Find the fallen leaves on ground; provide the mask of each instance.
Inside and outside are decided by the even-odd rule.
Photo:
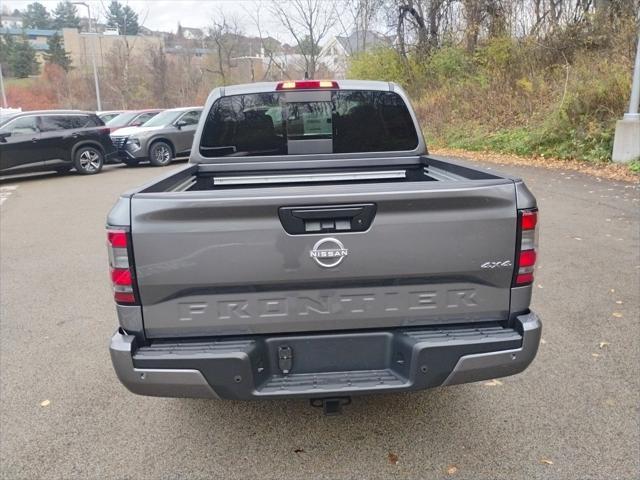
[[[449,475],[454,475],[457,473],[458,469],[455,465],[451,465],[447,467],[446,472]]]
[[[49,406],[51,402],[47,399],[48,400],[43,400],[40,404],[41,407],[45,407]]]
[[[598,357],[601,357],[601,354],[595,353],[590,354],[593,355],[591,356],[596,358]]]
[[[541,458],[540,461],[540,463],[548,465],[552,465],[555,463],[551,460],[546,458]]]
[[[304,448],[296,448],[295,450],[294,448],[294,453],[305,453],[305,452]]]
[[[497,379],[493,379],[489,381],[484,383],[485,386],[499,386],[503,385],[503,382]]]
[[[389,452],[388,455],[388,462],[393,465],[397,465],[399,461],[399,455],[395,453],[391,452]]]
[[[604,341],[600,341],[602,342],[599,342],[599,348],[602,349],[610,345],[609,342]]]
[[[501,164],[530,166],[554,169],[577,171],[602,178],[638,183],[638,175],[630,171],[627,165],[610,163],[598,164],[573,160],[564,160],[546,157],[526,157],[510,154],[502,154],[491,152],[475,152],[457,149],[447,148],[430,148],[430,153],[440,155],[459,157],[465,159],[489,162]]]
[[[619,312],[613,312],[612,315],[613,317],[618,318],[622,318],[623,316],[623,314]]]

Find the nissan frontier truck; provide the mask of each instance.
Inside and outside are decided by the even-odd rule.
[[[117,378],[131,391],[141,395],[235,399],[307,398],[331,412],[355,395],[409,391],[503,377],[521,372],[535,359],[541,333],[541,320],[529,309],[537,252],[537,202],[522,180],[429,154],[414,112],[404,91],[394,83],[350,80],[329,81],[307,80],[227,86],[212,90],[197,127],[188,164],[144,186],[122,194],[107,217],[107,232],[111,279],[119,324],[109,346]]]

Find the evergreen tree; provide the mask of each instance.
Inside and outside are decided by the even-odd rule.
[[[38,72],[38,63],[36,60],[36,54],[34,48],[29,44],[28,39],[25,37],[20,41],[15,42],[12,49],[10,60],[10,65],[15,77],[20,78],[25,78]]]
[[[112,28],[117,28],[121,35],[137,35],[139,30],[138,15],[127,5],[123,6],[119,1],[113,0],[110,4],[107,11],[107,25]]]
[[[60,1],[57,5],[53,13],[53,24],[55,29],[70,28],[79,28],[80,24],[80,19],[77,13],[76,6],[68,1]]]
[[[13,76],[12,63],[12,58],[15,42],[12,36],[6,34],[0,38],[0,63],[2,66],[3,74],[8,77]]]
[[[47,63],[58,65],[66,71],[69,71],[71,67],[71,59],[64,48],[61,36],[57,33],[48,39],[48,45],[49,49],[48,53],[44,55],[44,57]]]
[[[37,2],[28,5],[26,11],[22,13],[23,19],[23,28],[40,29],[50,29],[52,26],[51,18],[49,13],[43,5]]]

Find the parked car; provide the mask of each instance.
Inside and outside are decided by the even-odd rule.
[[[122,110],[116,110],[114,111],[104,111],[96,112],[96,114],[105,123],[125,112]]]
[[[205,107],[206,116],[198,125],[189,164],[154,182],[123,194],[107,218],[111,275],[120,327],[112,337],[110,353],[118,378],[132,392],[145,395],[245,399],[301,397],[333,413],[353,395],[417,390],[502,377],[522,372],[536,356],[542,328],[538,316],[529,309],[536,258],[537,201],[522,180],[428,154],[421,129],[404,91],[394,83],[347,80],[333,82],[310,80],[228,86],[213,90]]]
[[[35,111],[16,114],[0,123],[0,174],[8,174],[35,171],[53,170],[63,173],[75,168],[78,173],[86,175],[100,172],[105,162],[115,156],[116,152],[109,135],[109,130],[95,113],[90,112],[58,110],[54,111]]]
[[[111,134],[112,141],[118,152],[119,157],[122,162],[130,166],[136,165],[142,161],[148,161],[155,166],[164,166],[170,164],[173,159],[188,157],[198,122],[202,111],[201,107],[187,107],[167,110],[159,114],[140,127],[135,128],[131,127],[117,130]]]
[[[106,122],[106,126],[109,127],[112,132],[118,129],[130,126],[134,127],[142,125],[154,117],[159,113],[162,112],[162,109],[149,109],[145,110],[126,111]]]

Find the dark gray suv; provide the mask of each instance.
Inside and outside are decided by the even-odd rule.
[[[111,137],[114,145],[117,149],[119,159],[124,163],[130,166],[136,165],[142,161],[148,161],[154,166],[167,166],[174,158],[183,158],[189,156],[193,139],[202,111],[201,107],[166,109],[140,127],[127,127],[112,132]]]
[[[34,171],[54,170],[63,173],[75,168],[78,173],[86,175],[99,173],[105,162],[115,155],[115,150],[109,136],[109,129],[104,126],[104,122],[95,114],[90,112],[57,110],[24,112],[0,120],[0,174],[24,173]]]

